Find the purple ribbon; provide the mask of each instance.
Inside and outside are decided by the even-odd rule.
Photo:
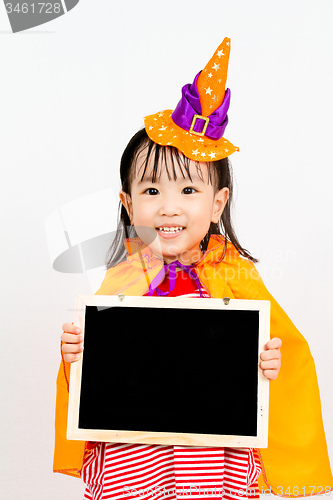
[[[174,290],[175,286],[176,276],[176,267],[183,269],[191,278],[195,280],[200,294],[200,298],[202,298],[201,284],[199,279],[192,265],[183,265],[178,261],[174,261],[169,264],[165,264],[152,281],[149,287],[148,296],[152,296],[155,290],[158,296],[163,296],[167,295]],[[167,272],[169,270],[169,291],[164,292],[157,288],[157,287],[163,279]]]
[[[186,130],[190,130],[194,115],[197,114],[201,115],[202,111],[199,94],[197,88],[197,81],[200,71],[196,76],[192,84],[186,84],[182,89],[182,97],[172,115],[172,119],[176,125]],[[228,88],[225,93],[225,97],[220,107],[215,110],[212,114],[208,116],[209,120],[205,135],[210,138],[216,140],[222,137],[228,122],[228,118],[227,114],[230,103],[230,91]],[[205,122],[201,119],[197,119],[193,129],[196,132],[202,132]]]

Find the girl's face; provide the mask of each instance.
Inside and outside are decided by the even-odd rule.
[[[222,213],[228,198],[228,187],[216,192],[214,187],[209,181],[208,170],[209,166],[204,163],[200,163],[201,172],[197,173],[196,162],[190,161],[190,175],[192,180],[183,177],[179,167],[175,165],[177,178],[170,180],[165,167],[161,166],[161,171],[154,184],[151,179],[152,168],[149,163],[145,176],[141,181],[142,169],[138,167],[136,176],[132,182],[130,195],[121,190],[120,198],[127,211],[132,224],[141,229],[136,231],[144,241],[144,232],[141,227],[149,227],[150,239],[145,242],[155,254],[162,256],[167,263],[177,260],[184,264],[190,264],[199,260],[202,255],[200,248],[200,243],[208,231],[211,222],[217,223]],[[151,228],[157,235],[152,243]],[[171,161],[167,156],[166,162]]]

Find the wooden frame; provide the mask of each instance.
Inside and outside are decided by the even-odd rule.
[[[186,298],[157,297],[105,296],[93,295],[95,296],[76,296],[75,325],[80,327],[85,336],[85,328],[86,314],[93,314],[89,311],[110,309],[109,315],[118,311],[127,318],[134,311],[147,315],[148,311],[140,308],[150,308],[150,312],[157,308],[162,317],[166,318],[173,312],[177,314],[188,314],[183,310],[199,311],[200,315],[206,314],[206,311],[238,311],[231,314],[247,314],[252,311],[256,316],[258,324],[257,364],[255,369],[257,382],[256,421],[256,430],[255,435],[250,435],[210,433],[129,430],[97,428],[79,428],[81,388],[84,358],[87,348],[85,343],[84,356],[78,361],[71,364],[67,438],[73,440],[114,442],[169,445],[247,447],[264,448],[268,446],[268,418],[269,382],[263,375],[258,366],[258,359],[265,343],[269,340],[270,318],[270,302],[257,300]],[[231,412],[235,415],[241,412],[246,420],[247,411],[242,408],[242,403],[235,395],[234,404],[229,404],[229,408],[222,410]],[[124,353],[117,352],[106,356],[110,363]],[[227,383],[232,386],[233,376],[232,372]],[[217,400],[223,402],[223,393],[217,396]],[[236,366],[237,364],[237,353],[232,353]],[[213,313],[223,318],[221,313],[209,312],[211,318]],[[128,311],[122,308],[136,308]],[[117,331],[114,323],[112,331]],[[214,409],[211,415],[220,410]],[[126,332],[124,330],[119,338]]]

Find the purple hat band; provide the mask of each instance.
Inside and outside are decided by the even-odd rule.
[[[182,89],[182,97],[177,106],[172,114],[172,119],[176,125],[186,130],[190,130],[194,115],[196,114],[201,115],[202,110],[201,109],[200,97],[197,88],[197,81],[200,71],[196,76],[192,84],[186,84]],[[205,134],[208,137],[212,139],[217,140],[222,137],[228,122],[228,118],[227,114],[230,103],[230,90],[227,88],[224,99],[220,107],[215,110],[212,114],[208,116],[209,120]],[[197,119],[192,130],[201,134],[204,124],[203,120]]]

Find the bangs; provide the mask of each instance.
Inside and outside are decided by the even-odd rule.
[[[148,139],[142,145],[137,151],[132,164],[132,178],[139,177],[142,182],[147,176],[152,183],[158,182],[163,171],[166,172],[169,180],[176,180],[180,174],[184,179],[188,178],[192,182],[190,167],[194,163],[196,168],[196,172],[199,178],[204,182],[205,181],[201,167],[200,162],[196,162],[192,161],[176,148],[172,146],[161,146]],[[208,184],[216,184],[216,167],[213,162],[205,162],[208,167]]]

